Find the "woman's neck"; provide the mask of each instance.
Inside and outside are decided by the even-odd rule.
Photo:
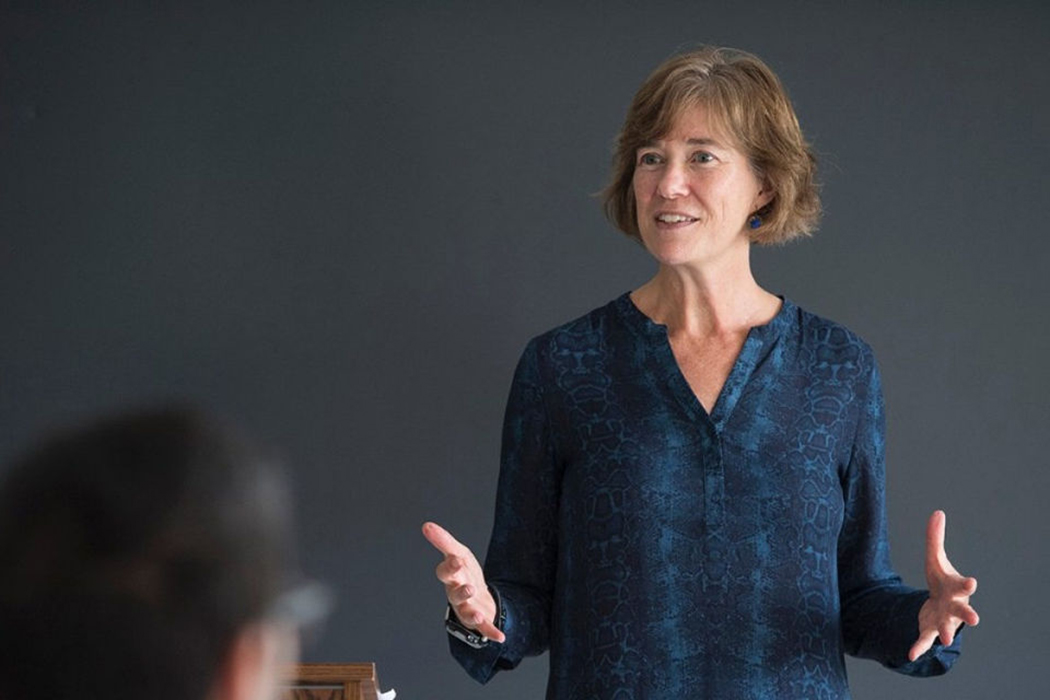
[[[691,267],[662,265],[654,277],[630,295],[632,300],[639,309],[656,322],[666,325],[671,336],[684,334],[693,337],[713,337],[746,333],[752,326],[763,325],[775,316],[780,306],[779,298],[760,287],[755,280],[748,265],[734,269],[699,269]]]

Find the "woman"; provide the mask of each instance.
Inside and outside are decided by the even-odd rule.
[[[858,335],[759,287],[748,264],[750,244],[775,244],[812,232],[819,214],[813,159],[779,79],[757,58],[744,52],[707,48],[669,59],[648,78],[635,97],[618,140],[614,176],[604,195],[608,215],[621,230],[639,240],[658,262],[658,273],[643,287],[530,341],[517,367],[507,409],[494,531],[483,571],[468,549],[433,522],[424,525],[424,535],[446,556],[436,570],[449,598],[452,654],[481,683],[527,656],[551,649],[548,698],[849,698],[843,653],[872,658],[903,673],[920,676],[944,673],[958,654],[957,628],[979,621],[969,602],[977,581],[958,575],[943,553],[944,514],[934,512],[928,528],[927,591],[904,587],[889,562],[884,503],[882,392],[872,350]]]

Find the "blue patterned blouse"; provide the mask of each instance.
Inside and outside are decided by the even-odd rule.
[[[639,700],[643,698],[849,698],[843,653],[870,658],[905,674],[923,676],[945,673],[959,654],[958,644],[936,647],[913,663],[905,657],[917,634],[917,613],[929,593],[904,586],[890,564],[884,503],[884,414],[879,376],[870,346],[845,327],[800,309],[787,298],[769,324],[752,328],[709,416],[677,367],[664,326],[651,321],[625,294],[607,305],[529,341],[516,370],[506,412],[494,528],[484,569],[504,608],[506,641],[476,650],[450,637],[453,655],[480,683],[529,656],[550,650],[549,700]]]

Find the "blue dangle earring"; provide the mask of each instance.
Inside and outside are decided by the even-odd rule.
[[[748,224],[750,229],[754,230],[759,228],[762,224],[762,218],[756,214],[751,216],[748,220]]]

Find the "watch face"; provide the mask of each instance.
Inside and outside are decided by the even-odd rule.
[[[482,635],[475,631],[465,627],[451,611],[447,609],[446,614],[445,623],[446,631],[451,635],[462,641],[473,648],[483,648],[489,641]]]
[[[454,620],[445,620],[445,629],[450,635],[455,637],[464,643],[474,647],[476,649],[481,649],[488,641],[485,637],[471,630],[467,630],[463,625]]]

